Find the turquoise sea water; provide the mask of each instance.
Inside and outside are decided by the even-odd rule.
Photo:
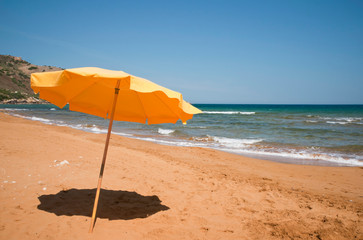
[[[194,104],[205,113],[196,115],[184,126],[180,121],[176,124],[144,125],[136,123],[122,122],[114,122],[113,133],[121,135],[169,145],[204,147],[217,149],[234,153],[263,159],[289,163],[302,164],[337,166],[363,166],[363,105],[243,105],[209,104]],[[97,117],[58,108],[52,105],[0,105],[1,109],[9,114],[49,124],[66,126],[94,133],[107,133],[108,120]]]

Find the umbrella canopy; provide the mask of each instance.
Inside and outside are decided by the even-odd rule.
[[[35,93],[39,93],[39,97],[48,101],[62,108],[69,102],[69,110],[81,112],[105,118],[110,118],[112,107],[114,91],[117,82],[120,81],[119,86],[118,104],[115,109],[114,120],[135,122],[152,124],[167,123],[176,123],[179,118],[183,123],[192,118],[194,114],[202,112],[185,101],[181,94],[158,85],[148,80],[128,74],[122,71],[115,71],[91,67],[85,68],[79,68],[67,69],[62,71],[35,73],[31,74],[31,86]]]
[[[98,182],[90,229],[92,233],[95,222],[100,191],[106,159],[113,120],[127,121],[152,124],[167,123],[176,123],[179,119],[184,123],[193,117],[193,114],[201,113],[201,111],[185,101],[183,99],[181,94],[158,85],[148,80],[131,75],[121,71],[115,71],[98,68],[81,68],[67,69],[62,71],[35,73],[31,74],[31,87],[35,93],[39,93],[39,97],[48,101],[62,108],[69,103],[69,110],[76,111],[111,119],[110,120]]]

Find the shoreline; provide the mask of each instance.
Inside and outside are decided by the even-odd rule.
[[[216,146],[212,139],[212,143],[208,143],[209,139],[202,141],[198,140],[195,142],[194,140],[181,138],[182,139],[177,139],[177,137],[165,138],[166,136],[162,134],[159,136],[149,132],[150,136],[137,133],[129,133],[117,132],[114,126],[113,133],[121,136],[125,136],[135,139],[158,143],[162,145],[171,146],[201,147],[225,152],[247,157],[281,163],[301,165],[322,166],[345,167],[355,167],[363,166],[363,162],[355,158],[343,158],[338,156],[330,155],[329,153],[319,152],[306,152],[299,150],[293,150],[294,152],[286,151],[290,149],[275,151],[256,150],[242,149],[243,150],[235,149],[230,149],[225,146]],[[79,129],[88,132],[96,133],[97,134],[105,132],[108,129],[100,129],[97,125],[93,128],[85,127],[64,123],[60,123],[56,120],[34,117],[34,121],[38,121],[44,123],[52,125],[67,126],[74,129]],[[17,115],[9,108],[3,108],[5,109],[0,109],[0,111],[16,117],[20,117],[26,119],[33,119],[33,117]],[[218,137],[211,137],[207,135],[211,139],[215,138],[218,139]],[[159,133],[164,129],[159,128]],[[168,129],[164,131],[174,131]],[[234,138],[229,140],[235,140]]]
[[[315,239],[362,239],[363,183],[363,167],[327,167],[285,164],[255,159],[206,148],[167,146],[112,134],[102,187],[104,198],[98,213],[93,239],[173,239],[281,239],[292,238]],[[2,203],[0,217],[0,237],[6,239],[38,238],[43,239],[85,239],[90,237],[88,230],[93,201],[93,190],[96,186],[106,134],[94,134],[70,128],[45,124],[0,113],[0,127],[2,134],[0,141],[1,166],[0,173],[0,199]]]

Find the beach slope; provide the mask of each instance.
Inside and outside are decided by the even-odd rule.
[[[358,167],[326,167],[285,164],[254,159],[209,149],[166,146],[119,136],[112,136],[103,181],[97,220],[93,234],[88,233],[94,198],[106,135],[89,133],[65,127],[47,125],[37,122],[13,117],[0,112],[0,209],[0,239],[363,239],[362,213],[363,207],[363,169]]]

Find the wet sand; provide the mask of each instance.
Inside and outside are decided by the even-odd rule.
[[[118,136],[111,137],[94,234],[88,233],[94,198],[105,140],[105,134],[93,134],[65,127],[47,125],[37,122],[13,117],[0,112],[0,202],[0,239],[363,239],[362,211],[363,207],[363,167],[327,167],[286,164],[254,159],[209,149],[167,146]]]

